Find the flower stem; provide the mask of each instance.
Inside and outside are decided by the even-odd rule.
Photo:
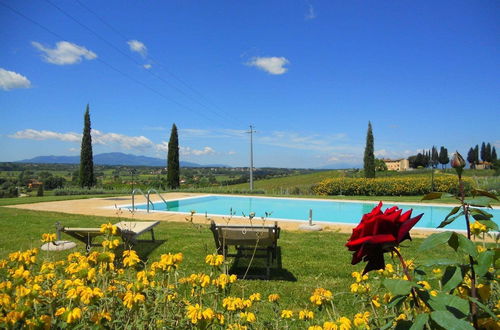
[[[470,220],[469,205],[465,201],[465,195],[463,183],[461,176],[461,174],[458,174],[459,184],[459,196],[462,206],[466,221],[467,237],[471,241]],[[475,299],[477,299],[476,282],[476,276],[474,268],[474,261],[473,257],[469,255],[469,260],[471,272],[471,296]],[[477,306],[474,302],[470,302],[472,321],[475,328],[478,329],[477,310]]]
[[[395,248],[393,246],[392,250],[398,257],[400,261],[404,272],[408,280],[408,281],[412,281],[412,279],[409,273],[408,268],[402,256],[399,251]],[[419,307],[419,303],[414,288],[411,289],[412,296],[415,302],[415,304],[418,308]]]

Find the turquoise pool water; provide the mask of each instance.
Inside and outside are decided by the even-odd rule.
[[[232,211],[235,216],[248,216],[251,212],[255,212],[256,217],[265,216],[265,212],[271,213],[269,219],[309,220],[309,209],[313,210],[313,221],[358,224],[363,214],[370,212],[377,203],[367,202],[343,202],[327,200],[294,199],[290,198],[274,198],[239,196],[226,196],[212,195],[208,196],[167,201],[167,205],[163,202],[154,203],[154,211],[184,212],[188,213],[193,210],[200,214],[229,216]],[[407,205],[399,203],[397,205],[404,210],[413,209],[412,217],[424,212],[423,217],[415,227],[424,228],[436,228],[450,211],[452,207],[421,205]],[[461,217],[447,227],[459,230],[465,230],[465,218]],[[494,215],[493,220],[498,223],[500,216],[500,209],[486,210]],[[384,203],[383,210],[396,204]],[[146,205],[137,205],[137,209],[147,209]]]

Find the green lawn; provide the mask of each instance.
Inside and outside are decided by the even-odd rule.
[[[110,197],[120,195],[118,192],[113,194],[107,194],[85,195],[66,195],[56,196],[50,195],[51,196],[34,197],[24,197],[4,198],[0,198],[0,206],[14,205],[35,203],[56,201],[69,200],[80,199],[99,198]]]
[[[273,270],[271,281],[257,280],[238,281],[232,288],[231,294],[237,295],[244,291],[246,295],[258,291],[265,297],[271,293],[279,293],[282,297],[280,309],[306,307],[311,293],[316,287],[323,287],[333,292],[335,304],[341,314],[351,316],[359,311],[353,295],[349,293],[349,286],[353,281],[351,275],[352,271],[360,271],[365,265],[350,266],[351,255],[344,246],[349,235],[332,232],[304,232],[283,231],[279,241],[283,270]],[[57,213],[0,208],[0,225],[2,229],[2,240],[0,240],[0,259],[7,257],[9,253],[19,249],[26,249],[41,246],[40,238],[43,233],[54,232],[54,225],[58,221],[67,226],[93,227],[108,222],[117,222],[117,219]],[[212,234],[206,225],[197,226],[187,223],[162,222],[155,228],[159,244],[142,243],[137,250],[144,260],[156,259],[161,254],[171,252],[181,252],[185,255],[180,271],[184,274],[207,271],[207,267],[204,263],[204,258],[207,254],[216,252]],[[445,255],[450,252],[439,250],[417,258],[417,250],[421,242],[419,238],[411,242],[406,242],[402,253],[408,258],[416,258],[419,263],[425,258]],[[56,252],[56,258],[64,258],[68,252]],[[79,243],[75,251],[85,252],[83,244]],[[64,239],[73,240],[65,235]],[[386,260],[390,260],[390,256],[386,255]],[[41,252],[42,257],[47,254]]]

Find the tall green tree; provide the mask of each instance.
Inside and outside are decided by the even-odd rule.
[[[471,169],[475,168],[476,156],[475,151],[476,150],[471,147],[468,152],[467,159],[468,163],[469,161],[470,167]]]
[[[491,162],[492,160],[492,155],[491,144],[489,143],[487,143],[485,149],[485,157],[487,162]]]
[[[495,146],[492,147],[491,160],[492,162],[496,161],[498,159],[496,151]]]
[[[483,162],[486,161],[486,145],[484,141],[481,146],[480,153],[481,159]]]
[[[479,147],[477,144],[474,149],[474,155],[475,159],[474,160],[475,164],[478,164],[479,162]]]
[[[444,169],[450,160],[448,154],[447,148],[441,146],[438,158],[439,162],[442,166],[443,170]]]
[[[431,159],[430,164],[432,168],[438,167],[437,166],[439,162],[439,155],[436,147],[434,146],[432,146],[431,153]]]
[[[375,178],[375,168],[374,145],[374,140],[372,130],[371,122],[369,122],[368,125],[368,129],[366,139],[366,145],[364,155],[364,173],[366,178]]]
[[[177,127],[174,123],[172,126],[170,138],[168,145],[167,166],[167,186],[172,189],[177,189],[180,185],[179,172],[180,174],[179,156],[179,152]]]
[[[83,189],[83,187],[90,188],[95,185],[95,181],[93,161],[92,143],[91,134],[91,126],[89,110],[89,105],[87,105],[84,117],[84,126],[81,147],[80,165],[79,174],[79,184]]]

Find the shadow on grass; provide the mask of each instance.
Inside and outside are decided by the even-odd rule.
[[[261,258],[254,258],[252,261],[251,257],[246,256],[234,257],[234,262],[229,270],[229,274],[234,274],[238,276],[238,279],[246,279],[250,280],[255,279],[266,279],[266,260]],[[278,249],[276,259],[271,266],[269,280],[297,282],[297,278],[289,271],[283,268],[282,265],[281,249],[279,246]]]

